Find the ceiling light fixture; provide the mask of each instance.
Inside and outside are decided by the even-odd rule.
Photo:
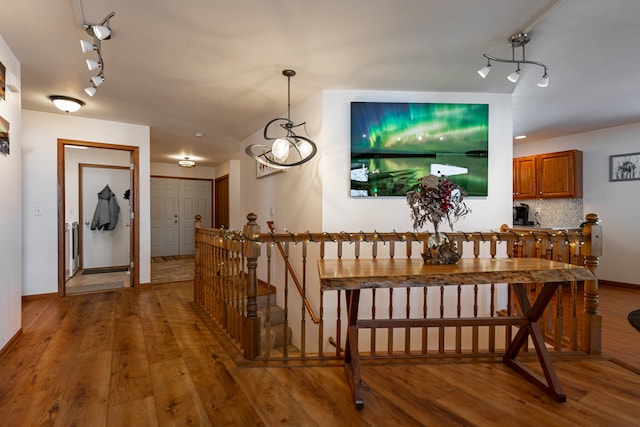
[[[482,54],[487,60],[487,65],[477,71],[482,78],[486,78],[491,70],[491,61],[507,63],[517,64],[517,69],[507,77],[509,81],[516,83],[520,76],[520,64],[528,64],[540,66],[544,69],[544,74],[538,82],[537,85],[540,87],[547,87],[549,84],[548,68],[545,64],[535,61],[526,60],[525,55],[525,46],[530,40],[528,33],[519,33],[511,36],[510,41],[512,49],[512,59],[502,59],[486,54]],[[522,48],[521,58],[516,59],[515,48]]]
[[[179,166],[188,168],[195,167],[196,163],[188,157],[185,157],[185,158],[179,161],[178,162]]]
[[[110,20],[116,13],[111,11],[98,25],[90,25],[83,22],[83,27],[89,35],[93,37],[93,43],[84,40],[80,40],[82,53],[88,53],[96,51],[99,60],[89,59],[85,60],[89,71],[100,69],[99,74],[90,78],[91,85],[83,90],[90,96],[94,96],[96,92],[97,87],[101,85],[104,81],[104,62],[102,57],[101,44],[101,40],[107,40],[111,38]],[[79,4],[79,9],[84,22],[84,18],[82,11],[81,4]]]
[[[53,103],[57,108],[66,113],[78,111],[85,103],[78,99],[70,97],[57,95],[53,95],[48,97]]]
[[[245,152],[254,159],[262,164],[275,169],[285,169],[302,164],[313,158],[317,151],[316,145],[311,139],[296,134],[293,130],[294,127],[305,126],[305,122],[296,125],[290,118],[290,78],[296,75],[296,71],[289,69],[285,69],[281,73],[287,77],[288,89],[287,118],[275,118],[267,123],[264,129],[263,134],[264,140],[273,141],[271,146],[256,144],[251,144],[245,148]],[[273,123],[277,123],[281,128],[285,130],[285,135],[276,137],[269,134],[269,128]]]

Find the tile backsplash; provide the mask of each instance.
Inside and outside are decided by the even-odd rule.
[[[573,199],[560,198],[556,199],[544,199],[518,200],[513,202],[513,207],[523,203],[529,205],[529,220],[534,222],[537,226],[535,212],[539,210],[538,220],[540,227],[547,228],[555,228],[559,227],[574,228],[578,227],[584,220],[583,203],[583,199]]]

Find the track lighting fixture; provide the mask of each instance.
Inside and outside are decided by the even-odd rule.
[[[91,71],[100,69],[100,73],[90,79],[91,86],[85,88],[85,93],[90,96],[94,96],[96,92],[97,87],[101,85],[104,81],[104,63],[101,52],[101,41],[111,39],[110,19],[115,15],[115,12],[111,12],[97,25],[90,25],[83,22],[83,27],[89,35],[93,37],[93,43],[83,40],[80,41],[81,47],[83,53],[88,53],[96,51],[99,60],[89,59],[86,60],[86,64],[89,70]]]
[[[264,165],[276,169],[285,169],[302,164],[313,158],[317,151],[316,145],[311,139],[296,134],[293,130],[293,128],[306,125],[304,122],[297,125],[292,122],[290,118],[290,78],[296,75],[295,71],[290,69],[286,69],[281,73],[287,77],[288,91],[287,118],[276,118],[268,122],[265,127],[263,133],[264,140],[273,141],[271,146],[256,144],[249,145],[245,148],[245,152],[254,159]],[[286,133],[280,136],[273,136],[269,132],[269,127],[276,122]]]
[[[540,87],[547,87],[549,83],[548,68],[545,64],[535,61],[526,60],[525,55],[525,46],[530,40],[528,33],[519,33],[511,36],[510,41],[512,49],[512,59],[502,59],[486,54],[482,54],[487,60],[487,65],[477,71],[482,78],[486,78],[491,70],[491,61],[507,63],[517,64],[516,70],[507,77],[509,81],[516,83],[520,76],[520,64],[528,64],[540,66],[544,69],[543,75],[537,84]],[[522,48],[521,58],[517,59],[515,52],[516,48]]]
[[[78,99],[70,97],[58,95],[53,95],[48,97],[56,107],[65,113],[74,112],[80,109],[85,103]]]

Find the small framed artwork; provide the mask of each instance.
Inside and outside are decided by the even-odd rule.
[[[6,75],[6,69],[4,65],[0,61],[0,98],[1,100],[5,100],[5,82],[6,78],[5,73]]]
[[[259,162],[256,162],[256,174],[257,178],[262,178],[271,175],[284,172],[284,170],[282,169],[278,169],[270,167]],[[259,157],[263,157],[267,158],[268,154],[269,153],[264,153],[259,156]]]
[[[10,154],[9,126],[9,122],[4,119],[5,118],[0,117],[0,154],[7,156]]]
[[[625,181],[640,180],[640,153],[629,153],[625,154],[613,155],[609,156],[609,182],[620,181]]]

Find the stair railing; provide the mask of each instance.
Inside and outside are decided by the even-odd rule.
[[[238,342],[245,359],[254,360],[260,358],[260,321],[257,314],[257,267],[262,245],[297,244],[319,244],[320,258],[325,258],[325,245],[335,245],[337,259],[343,256],[343,242],[353,246],[353,255],[357,258],[364,256],[377,257],[379,244],[388,246],[388,257],[396,256],[396,245],[405,246],[404,256],[411,257],[413,244],[426,245],[430,233],[369,232],[275,233],[260,233],[256,214],[249,214],[247,223],[242,232],[201,228],[200,222],[196,219],[196,277],[194,281],[195,300],[226,330],[230,338]],[[508,257],[541,257],[585,266],[595,274],[602,251],[602,231],[597,215],[589,214],[581,228],[550,233],[543,230],[523,232],[504,226],[499,232],[447,232],[448,237],[458,243],[458,251],[462,253],[464,247],[472,245],[473,257],[504,256],[503,251],[498,255],[497,246],[505,248]],[[583,315],[579,318],[572,314],[573,330],[567,337],[563,329],[562,292],[558,292],[555,312],[549,314],[549,326],[556,335],[554,343],[555,351],[582,352],[589,354],[600,354],[601,319],[598,309],[598,280],[585,281]],[[322,348],[324,323],[336,320],[335,358],[341,358],[342,338],[340,332],[342,299],[338,291],[336,312],[324,319],[324,293],[320,291],[320,308],[318,330],[318,354],[307,353],[303,348],[299,355],[288,355],[284,350],[284,360],[301,359],[328,359]],[[390,328],[387,352],[376,350],[375,337],[372,333],[371,357],[393,357],[398,354],[393,346],[393,332]],[[426,310],[427,289],[423,288],[424,295],[414,302],[407,287],[406,294],[406,316],[413,308],[413,304],[423,304]],[[456,331],[454,356],[468,355],[460,345],[460,331]],[[434,297],[440,301],[440,317],[445,307],[441,289],[435,289]],[[495,307],[494,286],[490,287],[490,312],[502,311]],[[439,331],[440,343],[435,353],[450,355],[443,347],[444,333]],[[462,299],[458,288],[457,302],[452,302],[460,317]],[[364,244],[371,245],[371,255],[363,255],[360,248]],[[570,290],[572,304],[578,302],[574,284]],[[404,353],[413,355],[412,343],[407,340]],[[390,302],[396,297],[392,293],[389,297],[389,317],[396,308]],[[477,309],[477,285],[473,295],[473,311]],[[376,308],[376,298],[373,294],[372,317],[381,307]],[[478,353],[475,330],[472,354]],[[234,329],[224,326],[225,322],[243,327]],[[302,338],[304,342],[304,310],[302,310]],[[422,356],[432,355],[426,347],[421,352]],[[565,338],[573,341],[569,347],[563,344]],[[229,288],[215,289],[226,281]],[[306,247],[303,246],[303,262],[306,262]],[[490,335],[489,354],[494,351]],[[303,282],[301,295],[305,296],[306,288]],[[517,309],[508,304],[506,312]],[[246,289],[236,294],[238,287]],[[268,265],[271,251],[267,250]],[[240,260],[232,263],[224,259]],[[231,270],[228,265],[239,265]],[[580,321],[580,331],[575,329]],[[247,301],[238,305],[237,300]]]
[[[304,305],[314,324],[319,324],[320,320],[314,311],[306,295],[306,291],[297,276],[293,267],[289,261],[289,257],[282,245],[282,242],[275,242],[284,261],[288,272],[291,276],[302,299]],[[273,225],[273,221],[266,221],[271,234],[275,233],[276,231]],[[303,269],[303,276],[306,275],[306,266]]]

